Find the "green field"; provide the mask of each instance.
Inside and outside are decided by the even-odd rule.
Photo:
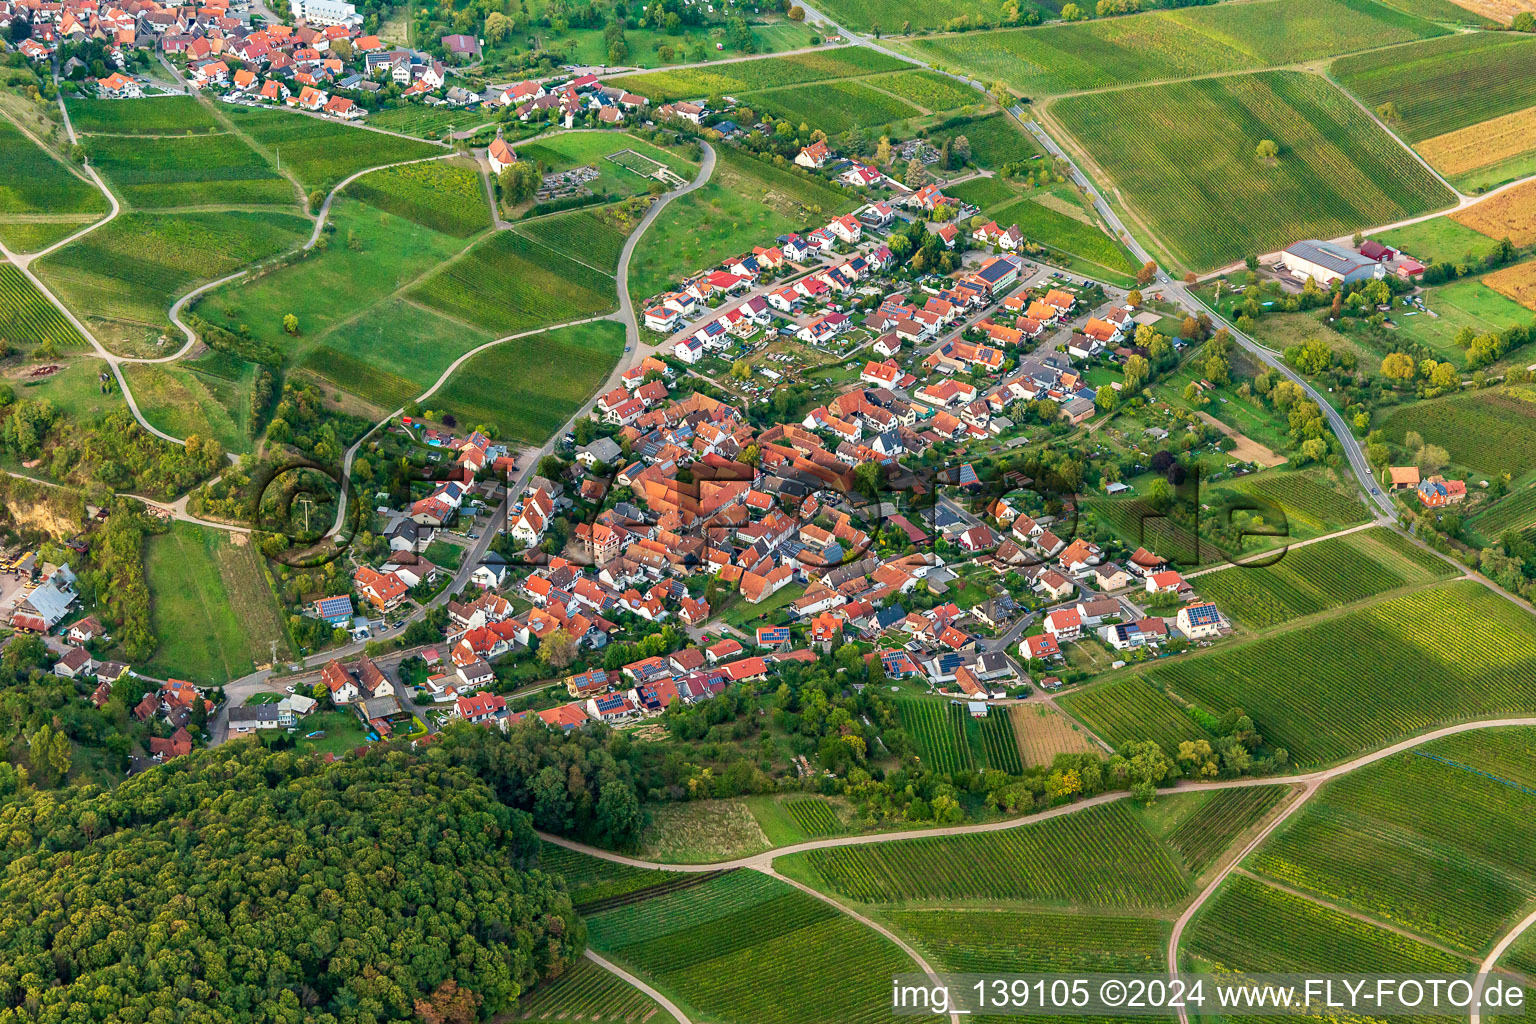
[[[297,722],[297,733],[293,738],[295,751],[307,754],[333,754],[339,757],[365,746],[369,741],[355,713],[351,709],[311,713]],[[309,739],[308,733],[323,730],[324,735]]]
[[[802,832],[809,837],[820,837],[840,834],[846,830],[827,801],[813,797],[786,800],[784,805],[787,812]]]
[[[1406,253],[1427,264],[1434,262],[1463,262],[1472,264],[1481,259],[1496,246],[1497,241],[1457,222],[1449,216],[1441,216],[1371,236],[1386,245]]]
[[[616,273],[623,246],[628,236],[590,210],[578,210],[539,218],[519,224],[516,230],[558,253],[610,274]]]
[[[616,305],[615,279],[515,233],[503,231],[475,244],[463,255],[406,292],[406,297],[471,326],[502,336],[553,323],[567,322],[610,310]]]
[[[637,244],[631,263],[629,278],[630,295],[637,303],[679,282],[684,277],[757,245],[768,245],[778,234],[822,225],[830,216],[849,211],[858,204],[854,198],[812,178],[767,164],[722,146],[711,182],[671,202],[655,219]]]
[[[906,698],[895,701],[902,725],[913,742],[922,762],[940,772],[951,773],[980,769],[992,769],[1022,775],[1023,767],[1011,721],[1004,708],[998,708],[981,718],[973,718],[964,705],[952,702],[917,698]]]
[[[1101,523],[1116,534],[1131,548],[1142,547],[1155,551],[1175,565],[1188,568],[1226,557],[1226,553],[1214,543],[1154,509],[1143,497],[1115,498],[1092,496],[1084,502],[1084,509],[1093,520]]]
[[[539,869],[563,877],[573,902],[578,906],[632,893],[684,877],[675,872],[641,869],[586,855],[546,842],[541,847]]]
[[[657,147],[626,133],[614,132],[566,132],[515,146],[519,159],[540,164],[547,174],[587,165],[597,168],[599,176],[586,184],[595,193],[617,197],[646,193],[655,181],[650,175],[655,169],[644,161],[630,161],[645,171],[637,171],[609,157],[629,150],[667,167],[684,180],[690,180],[697,174],[697,165],[687,160],[677,151]]]
[[[72,124],[79,134],[156,135],[181,136],[222,131],[222,126],[204,104],[194,96],[159,96],[136,101],[127,101],[78,97],[68,97],[66,103]]]
[[[184,438],[193,435],[216,438],[227,450],[237,452],[250,449],[250,441],[241,422],[235,420],[235,411],[243,404],[229,399],[245,393],[232,386],[221,396],[218,378],[209,379],[175,364],[129,363],[122,368],[140,411],[153,425],[175,437]]]
[[[827,82],[812,86],[795,86],[776,90],[745,94],[739,99],[756,111],[822,130],[829,134],[838,134],[857,124],[877,134],[889,134],[881,129],[919,115],[919,110],[903,100],[868,87],[857,80]]]
[[[998,176],[975,178],[952,185],[945,185],[943,190],[945,195],[976,206],[984,211],[1010,203],[1019,198],[1019,193]]]
[[[978,720],[968,718],[967,727],[975,726],[979,732],[981,755],[979,759],[984,767],[1022,776],[1024,768],[1011,718],[1006,707],[997,706],[990,709],[986,717]]]
[[[1191,873],[1197,875],[1216,861],[1244,831],[1256,824],[1288,794],[1285,786],[1255,786],[1220,790],[1208,794],[1199,807],[1182,819],[1167,837],[1168,843],[1181,854]]]
[[[474,330],[413,303],[392,296],[369,307],[361,315],[337,325],[304,350],[298,365],[382,408],[392,409],[408,402],[435,383],[454,358],[492,338],[489,332]]]
[[[460,109],[431,107],[418,103],[408,103],[399,107],[377,111],[367,116],[368,123],[375,127],[428,139],[439,140],[450,131],[465,131],[494,121],[492,115],[484,109],[469,111]]]
[[[735,94],[776,87],[911,69],[911,64],[864,47],[845,47],[820,52],[737,62],[713,68],[688,68],[608,79],[608,84],[649,97],[656,102],[707,96],[719,93]]]
[[[1418,432],[1428,444],[1444,447],[1453,462],[1487,474],[1509,473],[1516,478],[1536,467],[1536,394],[1524,386],[1504,389],[1474,392],[1428,402],[1416,403],[1394,409],[1380,425],[1388,440],[1401,444],[1407,432]],[[1497,444],[1488,443],[1493,438],[1499,439]]]
[[[0,214],[53,214],[74,213],[87,214],[106,213],[108,206],[105,196],[87,179],[78,175],[35,143],[9,120],[0,115]]]
[[[235,542],[223,531],[176,522],[169,533],[149,539],[146,554],[146,575],[151,594],[151,629],[161,642],[150,662],[138,670],[157,678],[176,677],[204,683],[222,683],[252,671],[256,664],[270,661],[270,640],[277,639],[280,654],[287,649],[281,612],[263,576],[255,547]]]
[[[1185,740],[1210,739],[1210,735],[1184,710],[1139,675],[1128,675],[1065,695],[1058,700],[1066,710],[1084,721],[1091,729],[1117,748],[1127,742],[1155,740],[1168,750],[1175,750]]]
[[[839,23],[855,31],[892,34],[902,31],[940,28],[957,18],[974,19],[984,24],[997,23],[1002,16],[1002,4],[997,0],[941,0],[917,6],[897,0],[832,0],[818,8]],[[1060,8],[1060,2],[1036,4],[1047,11]]]
[[[1395,336],[1423,345],[1432,351],[1438,359],[1447,360],[1464,367],[1466,363],[1466,351],[1455,344],[1454,337],[1464,327],[1470,327],[1477,334],[1499,331],[1511,326],[1531,322],[1531,312],[1488,286],[1477,276],[1468,276],[1459,280],[1425,289],[1421,297],[1436,317],[1410,311],[1394,312]]]
[[[1536,625],[1521,609],[1476,582],[1454,582],[1388,600],[1299,629],[1156,666],[1147,672],[1150,679],[1217,714],[1231,707],[1244,707],[1271,744],[1287,749],[1294,764],[1309,765],[1336,760],[1445,723],[1494,714],[1536,712]]]
[[[832,848],[790,855],[775,862],[778,869],[844,898],[862,902],[883,903],[972,900],[991,902],[1005,900],[1124,909],[1165,908],[1179,903],[1188,892],[1183,875],[1168,851],[1138,820],[1125,801],[1116,801],[1062,816],[996,831]]]
[[[963,707],[944,701],[914,698],[896,701],[902,725],[912,740],[922,762],[941,772],[951,773],[969,770],[975,766],[965,732],[967,715]]]
[[[1233,874],[1201,910],[1182,939],[1181,954],[1233,972],[1279,972],[1296,971],[1363,972],[1396,974],[1455,973],[1468,971],[1471,964],[1415,940],[1360,921],[1301,896],[1280,890],[1240,874]]]
[[[888,912],[882,916],[918,949],[937,971],[993,975],[1026,972],[1057,973],[1086,972],[1121,973],[1159,973],[1164,970],[1164,951],[1170,926],[1166,922],[1150,918],[1008,910],[905,910]],[[1005,1016],[977,1015],[965,1018],[973,1024],[1003,1024],[1010,1021],[1037,1024],[1061,1018],[1018,1013]],[[1087,1018],[1077,1018],[1088,1024],[1102,1024],[1107,1020],[1138,1021],[1142,1018]]]
[[[1359,910],[1469,954],[1480,954],[1521,917],[1536,896],[1536,865],[1528,855],[1536,842],[1536,779],[1531,757],[1536,729],[1500,728],[1448,737],[1413,751],[1405,752],[1334,780],[1275,832],[1248,861],[1248,867],[1281,883]]]
[[[620,323],[606,321],[561,329],[497,345],[469,359],[430,401],[433,407],[455,412],[462,423],[494,425],[499,437],[541,444],[583,404],[606,378],[622,351],[626,331]]]
[[[476,333],[411,307],[411,318],[392,327],[388,319],[392,297],[463,248],[464,240],[421,228],[408,220],[344,196],[333,204],[331,219],[335,232],[324,236],[323,244],[276,270],[214,290],[199,299],[194,310],[200,316],[231,331],[246,324],[255,337],[301,357],[322,344],[330,344],[332,330],[338,337],[334,345],[390,374],[398,364],[429,384],[453,358],[430,350],[446,340],[445,350],[457,354],[472,346],[464,336]],[[387,340],[399,349],[377,348],[383,340],[370,326],[413,332],[408,338],[393,332]],[[290,312],[300,321],[297,339],[284,333],[281,320]]]
[[[885,917],[931,959],[938,970],[967,973],[994,973],[1091,971],[1158,972],[1164,969],[1163,957],[1169,927],[1166,922],[1146,917],[1124,917],[1009,910],[901,910],[888,912]]]
[[[32,348],[46,344],[61,352],[88,347],[88,343],[55,306],[46,299],[16,267],[8,263],[0,263],[0,340],[18,347]]]
[[[960,69],[983,81],[1004,80],[1029,98],[1132,83],[1185,78],[1202,74],[1294,64],[1349,52],[1445,34],[1446,29],[1365,0],[1259,0],[1251,3],[1202,6],[1036,28],[919,38],[906,45],[915,54],[942,67]]]
[[[67,416],[80,423],[91,424],[107,413],[123,407],[122,396],[114,389],[109,393],[104,393],[99,375],[107,369],[105,362],[95,358],[81,358],[68,363],[63,369],[43,380],[32,383],[15,382],[15,390],[19,398],[46,399]]]
[[[1417,142],[1536,104],[1536,38],[1515,33],[1475,33],[1450,36],[1401,47],[1352,56],[1334,62],[1330,74],[1373,109],[1388,101],[1396,105],[1402,120],[1392,127],[1409,142]]]
[[[222,213],[127,214],[37,262],[32,268],[77,315],[95,320],[92,333],[142,352],[146,336],[152,339],[168,329],[167,311],[175,299],[200,283],[227,275],[289,248],[308,233],[309,223],[298,215],[283,213],[226,212]]]
[[[365,168],[441,154],[444,148],[423,142],[414,142],[360,127],[340,124],[281,110],[229,106],[225,112],[237,128],[273,154],[283,168],[294,174],[309,191],[327,191],[349,175]]]
[[[524,6],[534,24],[540,26],[533,36],[515,32],[500,45],[487,48],[488,74],[514,75],[525,68],[532,41],[531,53],[550,52],[561,61],[577,64],[599,65],[609,60],[609,48],[601,19],[574,19],[564,31],[556,32],[554,27],[544,28],[559,11],[547,0],[532,0]],[[722,61],[744,56],[744,51],[725,35],[723,8],[716,8],[717,13],[696,24],[685,23],[680,33],[630,20],[624,37],[631,54],[627,62],[640,67],[666,66],[659,49],[664,46],[677,50],[670,62],[695,59],[688,45],[696,39],[704,44],[697,58],[702,61]],[[779,14],[779,7],[739,12],[745,14],[755,54],[769,54],[810,47],[820,41],[815,26],[805,21],[791,21]],[[717,40],[724,48],[714,49]]]
[[[972,162],[982,167],[997,169],[1008,163],[1023,162],[1042,153],[1035,141],[1013,117],[1002,111],[931,132],[930,139],[935,145],[961,135],[965,136],[972,153]]]
[[[233,134],[219,133],[178,137],[90,136],[84,143],[96,168],[110,181],[116,193],[131,207],[145,209],[223,205],[295,205],[297,197],[292,183],[278,175],[264,158]]]
[[[886,74],[866,79],[863,84],[892,93],[917,106],[933,112],[953,110],[965,106],[986,104],[989,100],[984,94],[948,76],[923,70]]]
[[[1493,507],[1471,519],[1470,526],[1488,540],[1498,540],[1508,529],[1523,533],[1536,527],[1536,486],[1528,485],[1499,500]]]
[[[451,161],[437,160],[384,169],[361,176],[347,187],[347,195],[438,232],[458,237],[467,237],[491,226],[490,211],[484,185],[478,169],[472,161],[455,159]]]
[[[1450,564],[1432,554],[1412,547],[1383,527],[1292,548],[1273,565],[1248,567],[1240,565],[1200,576],[1197,586],[1201,596],[1216,602],[1225,614],[1250,627],[1262,628],[1357,601],[1398,588],[1450,577],[1456,573]]]
[[[36,253],[74,234],[92,223],[96,218],[90,215],[76,216],[64,216],[58,219],[38,220],[6,220],[4,215],[0,215],[0,238],[15,253]]]
[[[577,960],[564,974],[554,980],[540,985],[518,1002],[512,1019],[532,1019],[558,1022],[577,1021],[587,1024],[666,1024],[675,1020],[651,998],[625,981],[589,960]]]
[[[840,809],[821,796],[764,794],[745,798],[742,802],[769,847],[780,847],[798,843],[814,838],[841,835],[849,831],[840,814]],[[742,837],[751,836],[749,845],[755,848],[763,845],[742,822]]]
[[[587,920],[591,947],[657,986],[695,1019],[750,1021],[754,1024],[801,1024],[812,1020],[857,1024],[888,1020],[890,975],[916,968],[894,944],[831,906],[780,881],[749,871],[734,871],[699,886],[591,915]]]
[[[1139,268],[1126,249],[1093,225],[1048,207],[1032,198],[1024,198],[988,214],[1003,228],[1016,224],[1029,240],[1083,259],[1108,269],[1125,273],[1135,273]]]
[[[1203,270],[1280,248],[1300,237],[1330,238],[1356,229],[1415,215],[1451,203],[1452,194],[1350,100],[1319,76],[1295,72],[1267,72],[1071,97],[1055,104],[1051,110],[1120,189],[1127,203],[1139,211],[1181,265]],[[1275,141],[1281,153],[1271,166],[1262,162],[1254,151],[1259,140]],[[1126,125],[1143,126],[1137,146],[1125,145]],[[1244,3],[1229,9],[1264,6]]]
[[[1360,500],[1342,494],[1309,476],[1297,472],[1275,471],[1238,478],[1229,485],[1232,490],[1274,503],[1292,520],[1319,533],[1365,522],[1372,517]]]

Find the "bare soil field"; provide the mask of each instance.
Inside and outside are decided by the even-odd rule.
[[[1243,434],[1204,411],[1196,414],[1208,424],[1215,427],[1234,440],[1236,445],[1230,454],[1241,460],[1256,463],[1266,468],[1280,465],[1286,462],[1286,458]]]
[[[1082,727],[1074,724],[1058,711],[1044,704],[1015,704],[1009,710],[1020,754],[1026,766],[1047,765],[1060,753],[1100,752],[1099,748]]]

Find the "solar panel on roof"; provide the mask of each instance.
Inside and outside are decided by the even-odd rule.
[[[1200,625],[1213,624],[1219,621],[1219,614],[1217,608],[1213,605],[1203,605],[1188,608],[1188,617],[1192,624]]]

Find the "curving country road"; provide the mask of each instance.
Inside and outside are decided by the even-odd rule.
[[[617,385],[619,376],[640,358],[642,344],[627,281],[631,257],[645,231],[670,201],[702,186],[711,179],[716,163],[715,149],[704,141],[700,168],[693,181],[657,198],[622,247],[617,271],[618,307],[614,313],[553,327],[542,327],[488,343],[457,359],[422,396],[423,401],[441,387],[461,363],[475,353],[513,339],[600,320],[622,320],[626,325],[627,347],[607,379],[538,452],[531,456],[516,479],[508,481],[507,496],[492,515],[498,522],[504,520],[509,501],[526,486],[542,456],[552,451],[558,439],[589,411],[598,396]],[[226,700],[210,724],[211,746],[227,739],[227,708],[241,705],[247,697],[259,692],[280,692],[283,686],[272,682],[273,669],[263,669],[235,680],[224,686]],[[451,585],[427,604],[427,608],[445,603],[449,594],[462,588],[485,555],[497,531],[488,527],[468,550]],[[347,479],[356,455],[367,438],[401,413],[400,409],[377,423],[347,450],[343,463],[342,479]],[[374,640],[386,640],[396,637],[411,623],[426,612],[420,607],[406,616],[399,627],[378,635]],[[327,658],[349,658],[361,652],[366,644],[354,643],[326,652]],[[343,489],[337,521],[327,535],[334,535],[345,516],[346,488]]]
[[[779,873],[773,865],[778,858],[802,852],[924,838],[965,835],[1024,827],[1129,797],[1128,793],[1117,791],[1021,818],[971,825],[823,839],[780,847],[759,854],[706,864],[674,864],[636,859],[546,833],[538,833],[546,842],[607,861],[637,868],[685,873],[699,873],[740,868],[758,871],[786,882],[832,906],[896,943],[931,977],[935,972],[920,955],[897,934],[835,898]],[[1178,947],[1184,930],[1202,906],[1249,854],[1298,810],[1327,782],[1437,739],[1466,732],[1496,728],[1536,726],[1536,716],[1466,722],[1443,727],[1398,742],[1339,765],[1300,775],[1230,780],[1205,783],[1181,783],[1159,792],[1196,792],[1257,786],[1285,786],[1298,788],[1283,808],[1235,854],[1195,897],[1175,921],[1166,948],[1169,974],[1178,973]],[[1515,940],[1536,922],[1535,911],[1505,934],[1481,965],[1479,973],[1486,974]],[[1180,1005],[1179,1024],[1189,1024],[1188,1012]],[[1476,1009],[1472,1010],[1469,1024],[1482,1024]]]
[[[1101,794],[1075,803],[1058,806],[1036,814],[985,823],[821,839],[775,848],[761,853],[705,864],[674,864],[634,858],[550,834],[539,832],[542,839],[567,849],[631,867],[688,873],[716,871],[735,868],[770,869],[776,859],[793,854],[856,845],[878,844],[912,839],[953,836],[1008,830],[1075,813],[1107,803],[1129,798],[1128,791]],[[1294,775],[1260,777],[1207,782],[1182,782],[1158,791],[1162,793],[1198,792],[1258,786],[1306,786],[1305,794],[1290,807],[1300,806],[1321,784],[1437,739],[1466,732],[1505,727],[1536,726],[1536,717],[1516,717],[1465,722],[1443,727],[1401,741],[1330,768]]]
[[[514,486],[508,482],[509,499],[524,488],[541,458],[553,452],[560,437],[573,428],[575,423],[588,415],[597,398],[619,384],[619,377],[641,358],[642,340],[628,285],[628,269],[635,248],[653,221],[672,200],[695,190],[710,181],[716,164],[716,151],[707,141],[699,140],[702,148],[700,169],[692,181],[657,197],[622,246],[616,273],[618,305],[613,313],[524,331],[488,342],[461,355],[447,367],[433,385],[416,398],[415,402],[423,402],[443,386],[464,362],[485,350],[510,341],[568,327],[602,321],[620,321],[626,327],[626,347],[608,377],[563,425],[557,429],[540,449],[529,457]],[[342,480],[348,480],[355,456],[367,438],[404,412],[402,407],[384,417],[347,450],[343,459]],[[326,536],[335,536],[345,524],[347,487],[343,486],[335,520]]]
[[[1191,292],[1182,282],[1174,280],[1159,266],[1156,283],[1181,306],[1192,311],[1206,313],[1215,324],[1226,329],[1239,346],[1301,388],[1319,407],[1340,444],[1368,504],[1381,522],[1397,522],[1397,511],[1378,485],[1359,443],[1342,414],[1315,388],[1268,349],[1242,332]],[[1068,165],[1072,181],[1091,197],[1094,208],[1137,259],[1145,263],[1159,263],[1127,228],[1090,179],[1085,175],[1072,157],[1034,121],[1024,121],[1020,106],[1009,109],[1010,115],[1021,122],[1048,152]]]
[[[1536,910],[1532,912],[1508,931],[1498,942],[1477,968],[1478,979],[1475,986],[1469,1017],[1469,1024],[1481,1024],[1480,1000],[1487,978],[1495,969],[1498,962],[1513,943],[1526,931],[1536,924]]]
[[[583,953],[586,958],[652,998],[677,1020],[678,1024],[693,1024],[679,1007],[664,995],[643,981],[594,952],[589,947]]]
[[[120,362],[153,364],[174,362],[183,358],[198,342],[196,334],[181,318],[180,314],[189,302],[223,285],[240,279],[258,270],[263,266],[284,260],[295,254],[310,251],[317,245],[327,221],[334,200],[347,185],[367,174],[396,167],[451,158],[455,153],[446,153],[437,155],[370,167],[357,171],[340,182],[327,194],[315,219],[315,224],[307,241],[296,250],[290,250],[264,261],[194,288],[177,299],[170,308],[168,318],[184,335],[186,340],[180,349],[171,355],[151,358],[141,357],[116,357]]]

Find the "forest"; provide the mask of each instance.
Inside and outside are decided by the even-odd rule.
[[[0,779],[0,859],[7,881],[0,895],[0,1020],[65,1023],[87,1020],[368,1023],[424,1018],[452,1007],[489,1017],[542,979],[559,974],[585,947],[585,931],[560,880],[536,870],[539,843],[528,815],[511,809],[454,757],[386,749],[337,763],[235,742],[141,774],[108,792],[89,786],[50,792],[20,785],[14,772]]]

